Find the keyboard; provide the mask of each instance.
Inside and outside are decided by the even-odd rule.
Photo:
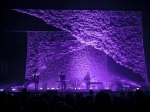
[[[90,82],[90,84],[104,84],[101,82]]]
[[[70,80],[63,80],[61,81],[55,81],[58,82],[64,82],[62,81],[68,82]]]

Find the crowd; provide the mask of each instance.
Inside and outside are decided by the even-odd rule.
[[[149,91],[145,91],[137,90],[134,92],[129,91],[126,95],[125,92],[120,92],[119,95],[112,94],[108,94],[102,91],[95,94],[92,90],[89,90],[89,95],[84,96],[83,93],[77,93],[76,95],[68,94],[63,95],[65,94],[56,95],[52,97],[45,93],[40,94],[32,94],[26,91],[28,90],[24,88],[20,94],[13,95],[13,94],[4,92],[0,93],[0,112],[146,112],[150,111],[150,95]]]

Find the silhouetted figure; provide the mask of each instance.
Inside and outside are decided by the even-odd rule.
[[[9,96],[5,93],[3,92],[1,93],[0,91],[0,112],[4,111],[6,107],[7,96]]]
[[[39,111],[44,112],[49,112],[49,107],[48,103],[44,100],[43,99],[39,99],[35,101],[31,104],[31,112],[41,112]]]
[[[94,91],[93,90],[89,90],[89,94],[94,98]]]
[[[66,94],[65,97],[65,101],[67,105],[74,107],[75,105],[75,100],[74,96],[70,94]]]
[[[60,76],[61,86],[61,90],[66,90],[66,74],[65,76],[63,72],[62,71]]]
[[[125,104],[124,100],[120,97],[114,97],[113,100],[113,112],[125,112]]]
[[[24,84],[24,88],[27,88],[28,83],[28,79],[25,79]]]
[[[136,90],[135,95],[134,94],[135,101],[133,109],[134,112],[140,111],[139,112],[141,111],[142,112],[142,111],[145,112],[146,112],[146,107],[144,97],[145,96],[144,92],[140,90]]]
[[[91,81],[90,76],[88,72],[87,74],[84,78],[84,80],[86,83],[86,89],[89,90],[90,86],[90,79]]]
[[[38,90],[39,79],[39,75],[37,75],[37,71],[36,69],[34,76],[33,75],[33,80],[35,84],[35,90]]]
[[[21,104],[20,103],[17,103],[13,104],[13,105],[11,109],[11,111],[16,112],[23,112],[23,109]]]
[[[55,112],[59,107],[66,105],[66,103],[62,101],[59,101],[55,104],[54,108]]]
[[[23,107],[25,107],[29,106],[29,94],[26,88],[23,88],[21,92],[21,94],[19,94],[19,97],[21,101]]]
[[[126,93],[122,91],[121,93],[120,91],[120,97],[125,101],[127,101],[127,99],[125,94]]]
[[[64,105],[60,107],[54,112],[76,112],[76,110],[72,107],[68,105]]]
[[[96,111],[95,106],[95,105],[94,101],[90,101],[86,103],[85,110],[87,112],[95,112]]]
[[[110,112],[112,107],[111,97],[106,93],[104,92],[100,92],[96,94],[95,99],[96,111],[99,112]]]

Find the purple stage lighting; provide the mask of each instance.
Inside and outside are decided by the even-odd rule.
[[[66,74],[67,80],[69,80],[70,85],[75,85],[76,83],[75,79],[79,79],[78,84],[83,82],[83,79],[87,72],[89,72],[91,76],[96,76],[90,81],[97,82],[97,79],[98,80],[104,83],[106,82],[109,76],[108,77],[107,60],[107,55],[103,52],[92,47],[82,43],[74,38],[70,33],[62,31],[54,32],[53,31],[49,32],[36,32],[32,31],[34,32],[28,32],[28,49],[26,69],[26,78],[30,78],[34,72],[36,68],[37,70],[37,74],[39,74],[40,78],[40,87],[44,87],[42,86],[46,85],[49,87],[53,87],[57,88],[56,80],[57,81],[59,80],[59,76],[62,71]]]
[[[146,68],[144,53],[142,30],[142,16],[141,12],[135,11],[111,11],[89,10],[45,10],[23,9],[13,9],[13,10],[24,13],[40,18],[48,24],[69,32],[73,35],[72,36],[76,37],[78,41],[87,45],[90,45],[99,50],[103,51],[108,55],[113,58],[116,62],[128,68],[133,70],[135,73],[139,73],[147,83],[148,82]]]

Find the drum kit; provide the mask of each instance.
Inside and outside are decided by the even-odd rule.
[[[115,82],[110,82],[109,87],[112,91],[119,91],[128,90],[129,85],[128,87],[126,84],[126,80],[119,80]]]

